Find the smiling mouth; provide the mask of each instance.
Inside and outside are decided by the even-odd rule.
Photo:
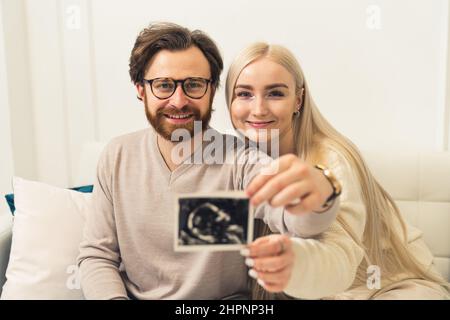
[[[246,121],[249,125],[256,128],[260,128],[265,127],[276,121],[270,120],[272,121]]]
[[[275,121],[271,120],[269,121],[245,121],[252,124],[266,124],[274,122]]]
[[[194,115],[192,114],[178,114],[176,115],[164,114],[165,117],[171,119],[175,120],[186,119],[190,118]]]

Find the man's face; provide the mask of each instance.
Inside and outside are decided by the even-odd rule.
[[[194,99],[187,96],[184,92],[179,82],[175,91],[171,97],[164,99],[158,99],[152,92],[150,85],[147,83],[143,86],[137,85],[138,94],[144,100],[147,119],[161,137],[167,140],[171,140],[172,133],[177,129],[187,129],[190,133],[192,138],[194,134],[194,121],[202,121],[202,128],[205,129],[208,125],[211,115],[211,104],[214,91],[209,83],[205,96],[199,99]],[[206,58],[198,47],[193,46],[188,49],[179,51],[173,51],[163,50],[157,53],[150,62],[150,64],[144,78],[148,80],[159,78],[171,78],[175,80],[182,80],[187,78],[196,77],[208,79],[211,77],[209,64]]]

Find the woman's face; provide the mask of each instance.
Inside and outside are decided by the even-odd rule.
[[[232,121],[236,129],[244,131],[251,140],[264,141],[266,136],[268,141],[278,136],[282,145],[286,141],[292,142],[292,129],[293,113],[298,110],[301,101],[296,95],[295,84],[294,77],[281,65],[267,58],[261,58],[248,65],[243,69],[238,78],[234,90],[234,98],[230,110]],[[272,129],[278,129],[278,131]]]

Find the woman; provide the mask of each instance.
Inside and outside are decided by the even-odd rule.
[[[270,133],[276,130],[279,146],[279,154],[285,158],[288,153],[297,154],[299,161],[312,165],[320,163],[330,168],[343,186],[339,212],[336,220],[326,232],[314,239],[291,238],[290,244],[286,245],[281,256],[271,244],[282,235],[271,235],[268,226],[260,225],[258,232],[259,238],[242,253],[247,257],[246,262],[252,269],[248,273],[258,281],[252,284],[253,298],[269,298],[271,293],[285,291],[288,295],[300,298],[363,299],[433,299],[448,298],[448,284],[432,267],[432,256],[422,239],[420,232],[406,225],[393,199],[378,183],[368,169],[357,148],[349,140],[334,129],[319,112],[311,96],[301,68],[295,58],[287,49],[280,46],[257,43],[245,49],[233,62],[229,70],[226,83],[226,98],[234,127],[247,135],[249,139],[256,140],[274,136]],[[278,198],[267,191],[271,179],[258,178],[250,184],[247,191],[256,205],[268,199],[276,206],[287,194],[286,190]],[[290,188],[291,193],[301,194],[302,184]],[[380,279],[368,278],[368,274],[374,276],[381,275]]]

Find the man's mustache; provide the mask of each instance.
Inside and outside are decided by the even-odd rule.
[[[189,113],[193,114],[195,116],[200,115],[199,109],[198,111],[197,109],[187,106],[184,107],[180,109],[172,108],[164,108],[157,110],[156,114],[160,116],[165,115],[177,115]]]

